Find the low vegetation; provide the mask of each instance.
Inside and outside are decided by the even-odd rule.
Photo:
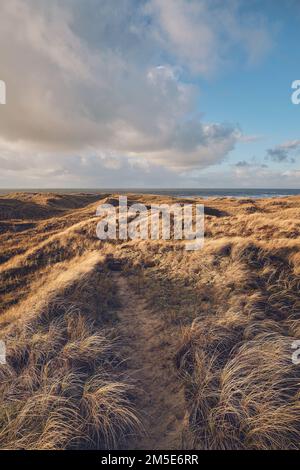
[[[155,325],[159,322],[162,337],[151,354],[163,360],[158,344],[170,345],[179,386],[184,386],[185,412],[181,433],[183,446],[200,449],[300,449],[300,366],[292,363],[292,342],[300,337],[299,313],[300,309],[300,197],[261,200],[220,198],[206,200],[205,245],[201,251],[187,252],[182,241],[99,241],[95,234],[97,219],[95,212],[99,202],[114,201],[115,195],[97,195],[13,194],[0,197],[0,237],[2,250],[0,260],[0,336],[7,344],[7,365],[0,365],[0,447],[11,449],[125,448],[130,445],[130,436],[143,434],[143,411],[138,397],[143,386],[143,372],[130,370],[130,359],[126,355],[126,343],[132,340],[129,331],[119,325],[123,306],[115,276],[123,276],[137,298],[145,300]],[[146,203],[172,201],[167,197],[129,195],[129,200]],[[158,407],[152,402],[152,412],[160,430]],[[147,355],[144,350],[142,356],[147,368]],[[131,353],[142,354],[132,346]]]

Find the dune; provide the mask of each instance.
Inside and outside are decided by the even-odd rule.
[[[17,193],[0,196],[0,337],[7,347],[7,363],[0,366],[0,449],[11,449],[300,449],[300,366],[292,362],[292,343],[300,338],[300,217],[300,197],[253,200],[218,198],[195,201],[205,204],[205,244],[202,250],[187,252],[181,240],[125,240],[101,241],[96,236],[96,209],[100,203],[117,203],[118,194],[66,194]],[[146,205],[175,202],[174,197],[128,194],[128,205],[138,202]]]

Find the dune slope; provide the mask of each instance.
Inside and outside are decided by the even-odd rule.
[[[7,365],[0,365],[0,448],[34,449],[105,448],[300,449],[300,366],[292,362],[292,342],[300,338],[300,251],[300,197],[265,200],[211,198],[205,201],[205,244],[202,250],[187,253],[182,242],[174,240],[101,241],[96,238],[96,208],[100,202],[117,203],[117,195],[89,195],[19,194],[0,197],[0,336],[7,346]],[[168,197],[128,195],[129,204],[140,201],[146,204],[175,201]]]

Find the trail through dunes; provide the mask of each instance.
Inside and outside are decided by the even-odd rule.
[[[136,409],[140,416],[145,430],[144,435],[134,436],[126,442],[126,447],[130,449],[183,449],[187,444],[183,442],[185,424],[185,407],[184,392],[175,370],[174,361],[175,352],[178,345],[179,332],[166,325],[164,321],[148,308],[145,300],[130,288],[126,278],[118,273],[115,278],[119,291],[120,300],[122,305],[119,312],[120,327],[120,334],[123,344],[122,356],[128,358],[127,371],[136,382],[138,389]]]
[[[98,204],[118,205],[118,194],[85,195],[22,194],[0,197],[0,339],[6,343],[6,364],[0,366],[0,448],[5,449],[210,449],[254,449],[261,450],[300,449],[300,367],[293,362],[293,344],[300,339],[300,197],[253,200],[245,199],[205,199],[205,243],[203,249],[189,252],[181,240],[99,240],[96,234],[98,219],[95,215]],[[187,201],[164,196],[128,194],[128,208],[138,201],[148,208],[152,205]]]

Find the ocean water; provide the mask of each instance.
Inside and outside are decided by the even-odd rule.
[[[250,188],[246,189],[242,188],[238,189],[197,189],[159,188],[98,188],[72,188],[70,189],[54,188],[43,189],[39,188],[25,189],[21,188],[15,189],[0,189],[0,195],[17,192],[54,192],[62,194],[65,193],[69,194],[72,193],[100,193],[117,193],[122,194],[129,193],[147,194],[166,195],[178,197],[203,197],[201,198],[216,197],[245,198],[271,198],[300,195],[300,189],[274,189],[262,188],[258,189]]]

